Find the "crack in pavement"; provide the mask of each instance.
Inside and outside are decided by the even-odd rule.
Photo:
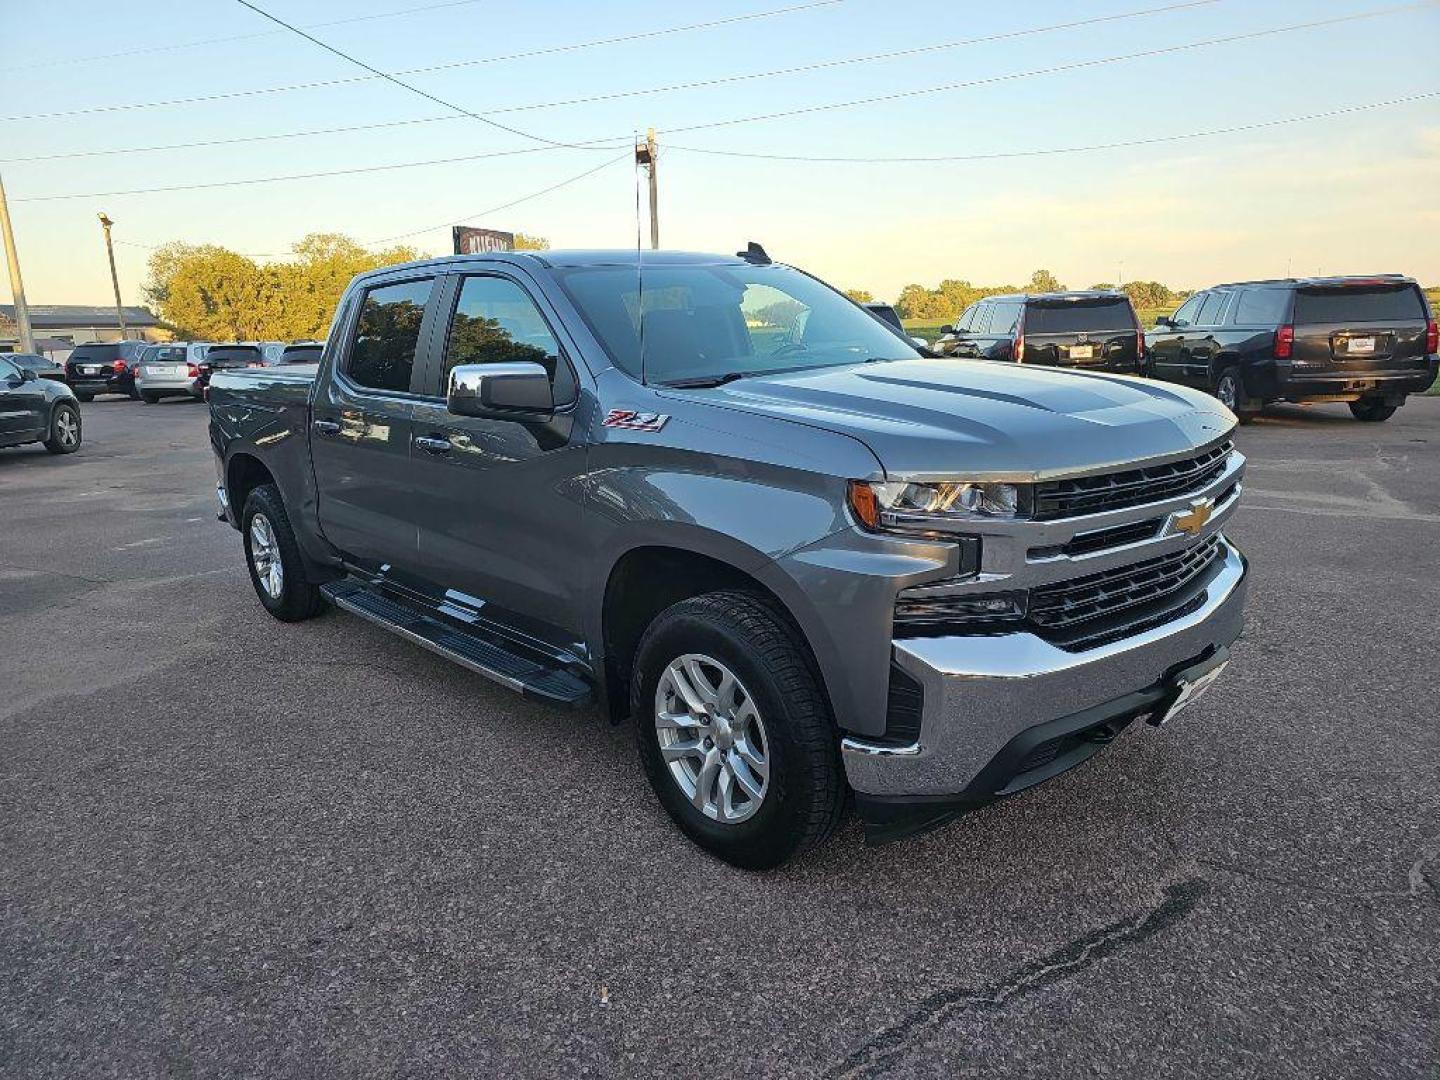
[[[1166,886],[1163,899],[1156,907],[1139,914],[1128,916],[1075,940],[1045,956],[1023,965],[1007,978],[982,988],[958,987],[933,993],[902,1020],[868,1040],[825,1073],[836,1080],[880,1075],[920,1037],[937,1029],[948,1017],[962,1012],[996,1012],[1013,1000],[1086,969],[1121,950],[1151,938],[1187,918],[1210,888],[1204,879],[1193,879]]]
[[[1423,846],[1418,858],[1408,872],[1408,892],[1410,896],[1424,898],[1428,892],[1430,898],[1440,899],[1440,875],[1433,866],[1427,865],[1440,860],[1440,839]]]

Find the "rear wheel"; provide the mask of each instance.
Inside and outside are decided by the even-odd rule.
[[[75,452],[80,447],[82,439],[82,430],[79,410],[71,403],[62,401],[56,404],[52,412],[49,437],[42,443],[46,449],[53,454],[67,454]]]
[[[133,382],[129,386],[126,392],[127,396],[132,400],[139,400],[141,396],[140,392]]]
[[[1366,422],[1382,422],[1389,419],[1395,412],[1397,407],[1378,400],[1361,400],[1349,403],[1350,410],[1355,419]]]
[[[269,613],[282,621],[300,621],[317,615],[323,606],[319,589],[306,578],[298,544],[278,490],[273,484],[258,486],[250,493],[241,516],[242,538],[252,584],[260,601]]]
[[[76,392],[76,396],[79,401],[83,403],[89,403],[94,400],[95,394],[91,392]]]
[[[772,868],[826,839],[840,821],[846,791],[835,725],[796,631],[760,596],[740,590],[708,594],[679,602],[661,613],[642,636],[632,676],[631,702],[642,763],[656,795],[673,820],[695,843],[735,866],[758,870]]]
[[[1230,366],[1221,369],[1213,379],[1212,394],[1234,413],[1241,423],[1249,423],[1256,412],[1249,402],[1238,367]]]
[[[141,391],[141,400],[146,404],[157,404],[161,397],[157,394]]]

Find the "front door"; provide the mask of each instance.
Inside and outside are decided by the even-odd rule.
[[[348,316],[334,361],[315,395],[309,432],[318,497],[318,519],[323,536],[351,562],[372,572],[389,568],[414,573],[418,562],[410,460],[413,410],[416,399],[412,385],[429,328],[426,316],[436,278],[432,276],[370,285]]]
[[[48,419],[48,402],[42,381],[37,378],[27,378],[20,367],[8,360],[0,359],[0,444],[32,439],[42,435]]]
[[[575,422],[577,378],[554,329],[559,321],[524,281],[498,272],[456,275],[447,280],[436,330],[436,358],[425,395],[414,404],[414,447],[411,453],[421,557],[439,596],[525,629],[557,645],[577,640],[581,630],[577,600],[587,556],[580,546],[581,493],[576,482],[585,468],[586,449]],[[463,417],[448,412],[444,397],[450,369],[458,365],[534,361],[550,370],[557,411],[553,419],[544,423]]]
[[[1148,340],[1149,364],[1151,373],[1154,377],[1168,381],[1185,382],[1185,370],[1187,334],[1193,331],[1193,322],[1204,300],[1204,294],[1199,294],[1187,300],[1172,316],[1169,325],[1157,326],[1151,333]]]

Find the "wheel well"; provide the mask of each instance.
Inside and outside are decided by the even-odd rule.
[[[602,614],[602,630],[605,641],[607,702],[612,720],[618,724],[628,717],[630,679],[636,649],[643,634],[655,617],[667,608],[690,597],[727,589],[742,589],[759,594],[795,629],[821,693],[826,688],[805,636],[780,598],[754,577],[732,565],[689,550],[664,547],[642,547],[627,552],[612,569],[606,585]]]
[[[238,521],[250,493],[257,487],[274,481],[272,474],[259,460],[249,454],[236,454],[228,464],[226,472],[226,493],[235,516]]]

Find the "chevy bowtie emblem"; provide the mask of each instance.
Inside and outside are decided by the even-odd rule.
[[[1172,519],[1174,529],[1192,536],[1198,535],[1203,528],[1213,515],[1213,502],[1207,499],[1192,502],[1190,510],[1185,512],[1175,514]]]

